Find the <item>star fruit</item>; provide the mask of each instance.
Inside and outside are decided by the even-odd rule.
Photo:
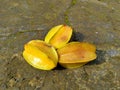
[[[56,67],[58,62],[58,56],[56,51],[54,47],[49,44],[48,44],[41,40],[33,40],[31,41],[26,44],[25,44],[24,48],[25,50],[23,52],[23,56],[28,63],[34,67],[38,69],[45,70],[50,70]]]
[[[62,66],[66,68],[75,68],[80,67],[91,61],[96,59],[97,56],[95,52],[96,52],[96,48],[95,45],[89,43],[83,42],[72,42],[68,43],[72,35],[72,31],[73,31],[71,27],[66,25],[60,25],[56,26],[51,29],[50,30],[45,37],[45,39],[44,41],[40,40],[32,40],[27,43],[24,47],[23,56],[28,63],[34,67],[38,69],[45,70],[50,70],[54,69],[57,65],[58,63]]]
[[[75,68],[80,67],[89,62],[95,59],[96,59],[97,56],[95,52],[96,52],[96,47],[92,44],[84,42],[71,42],[67,44],[63,47],[57,50],[59,57],[59,61],[60,65],[66,68]]]
[[[45,37],[45,42],[50,44],[54,46],[55,48],[59,48],[63,47],[66,43],[68,43],[72,35],[72,28],[70,26],[64,25],[59,25],[57,26],[56,26],[51,29],[50,30]]]

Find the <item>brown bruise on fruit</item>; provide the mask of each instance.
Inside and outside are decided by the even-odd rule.
[[[55,27],[51,29],[50,31],[48,32],[48,34],[46,35],[45,40],[46,41],[55,47],[55,48],[60,48],[63,47],[65,44],[67,44],[69,41],[72,35],[72,28],[70,26],[67,26],[67,25],[62,25],[61,27],[58,28],[55,28]],[[55,29],[58,29],[58,30],[55,30]],[[52,32],[54,33],[52,34]],[[52,35],[51,37],[50,35]],[[58,26],[55,26],[58,27]],[[55,31],[55,32],[54,32]],[[54,34],[54,35],[53,34]],[[48,40],[49,40],[49,41]]]
[[[91,44],[84,42],[72,42],[65,45],[65,46],[57,50],[59,57],[59,63],[63,66],[67,68],[74,68],[75,66],[78,67],[83,65],[89,62],[90,61],[94,60],[94,58],[95,60],[97,56],[95,52],[96,51],[96,47],[92,44]]]
[[[54,27],[50,29],[50,30],[45,37],[45,42],[48,43],[49,43],[52,37],[58,32],[61,27],[63,27],[63,25],[58,25]]]
[[[96,54],[92,52],[85,51],[79,52],[80,51],[76,52],[75,52],[61,55],[59,59],[59,62],[63,63],[61,62],[68,63],[77,63],[89,61],[94,60],[96,58]]]

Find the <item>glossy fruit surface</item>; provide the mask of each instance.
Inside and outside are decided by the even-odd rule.
[[[65,45],[65,46],[57,50],[59,57],[59,62],[63,67],[68,68],[74,68],[82,66],[90,61],[94,60],[94,58],[95,60],[97,56],[95,52],[96,52],[96,47],[92,44],[87,43],[83,42],[72,42]]]
[[[72,28],[70,26],[64,25],[60,25],[53,27],[47,34],[45,38],[45,42],[49,43],[55,47],[55,48],[59,48],[63,47],[66,43],[68,43],[72,35]]]
[[[58,60],[58,56],[56,51],[54,47],[49,44],[48,44],[41,40],[33,40],[31,41],[26,44],[25,44],[24,48],[25,50],[23,52],[23,56],[28,63],[34,67],[38,69],[46,70],[50,70],[56,67],[57,65]]]

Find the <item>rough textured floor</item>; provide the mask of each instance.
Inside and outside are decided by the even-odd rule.
[[[0,0],[0,90],[120,90],[120,0]],[[57,68],[51,71],[44,71],[38,70],[32,67],[23,59],[22,54],[24,44],[33,39],[43,39],[49,29],[56,25],[60,24],[66,24],[71,25],[74,29],[75,33],[74,34],[74,40],[79,41],[84,41],[88,42],[93,43],[97,46],[97,54],[98,56],[96,60],[80,68],[74,69],[65,69]]]

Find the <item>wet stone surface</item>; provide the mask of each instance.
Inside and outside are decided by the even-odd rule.
[[[120,0],[50,0],[52,1],[46,0],[35,0],[37,1],[31,0],[0,0],[0,90],[120,90],[120,50]],[[30,40],[35,39],[43,39],[49,29],[58,24],[67,24],[71,25],[74,29],[74,36],[73,40],[78,41],[84,41],[88,42],[93,43],[97,46],[97,54],[98,56],[96,60],[91,62],[80,68],[74,69],[67,69],[57,68],[51,71],[46,71],[38,70],[32,67],[23,59],[22,54],[24,44]]]

